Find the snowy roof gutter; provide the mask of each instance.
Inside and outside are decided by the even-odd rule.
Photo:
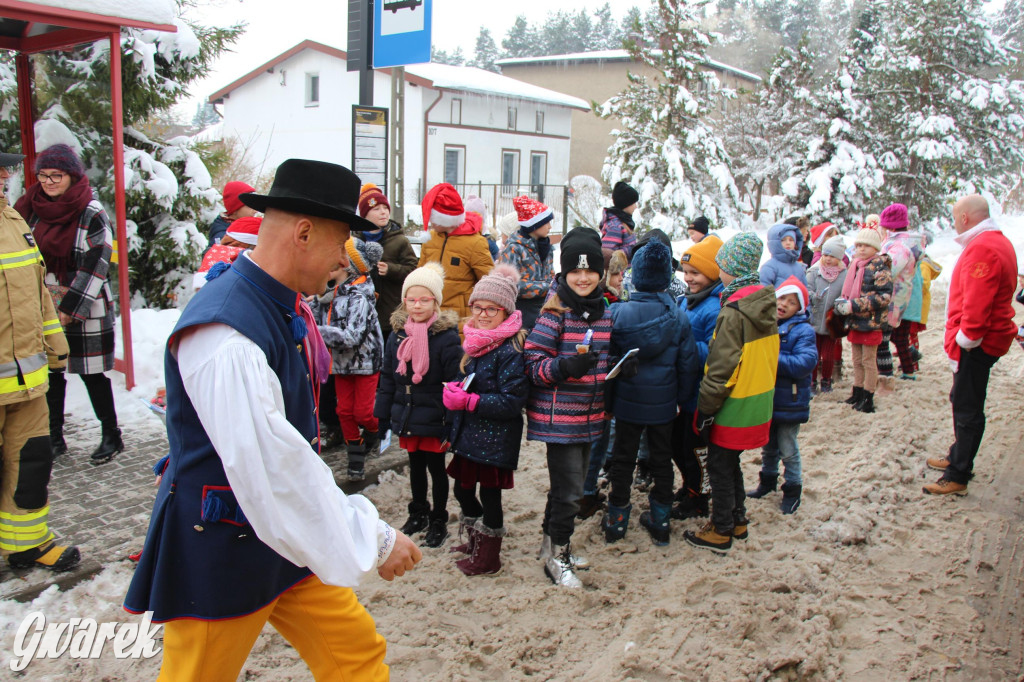
[[[531,57],[509,58],[498,60],[494,63],[501,67],[522,65],[560,63],[607,62],[629,62],[634,61],[627,50],[604,50],[602,51],[572,53]],[[713,59],[704,59],[703,64],[707,66],[731,73],[739,77],[752,82],[759,83],[763,80],[760,76]]]

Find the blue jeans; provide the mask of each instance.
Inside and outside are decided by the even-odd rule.
[[[761,473],[767,475],[778,475],[780,458],[785,465],[784,482],[793,485],[802,485],[800,456],[797,439],[801,423],[781,423],[773,420],[770,427],[769,442],[762,448],[762,466]]]
[[[615,434],[615,418],[605,422],[602,434],[592,445],[589,463],[584,483],[583,495],[597,495],[599,473],[604,466],[608,457],[609,445],[614,442]]]

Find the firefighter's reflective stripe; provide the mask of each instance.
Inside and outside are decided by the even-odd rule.
[[[43,332],[44,336],[54,334],[62,331],[62,327],[60,323],[59,319],[54,319],[50,320],[44,320],[43,325]]]
[[[48,380],[48,361],[45,351],[24,359],[4,363],[0,363],[0,394],[7,393],[12,393],[34,388],[43,384]]]
[[[12,269],[29,265],[34,265],[42,262],[42,258],[40,252],[35,248],[15,252],[0,254],[0,270]]]
[[[37,547],[53,538],[53,534],[49,531],[47,522],[49,509],[48,505],[39,510],[24,514],[15,514],[0,512],[0,549],[11,552],[16,552]]]

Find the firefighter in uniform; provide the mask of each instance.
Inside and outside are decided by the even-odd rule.
[[[48,525],[48,488],[53,458],[49,435],[49,417],[46,399],[49,370],[62,370],[67,361],[68,346],[50,295],[43,283],[45,268],[28,226],[17,211],[9,206],[4,193],[7,180],[23,158],[22,154],[0,153],[0,448],[3,452],[0,473],[0,552],[14,569],[40,566],[56,571],[68,570],[80,562],[78,547],[59,545]]]

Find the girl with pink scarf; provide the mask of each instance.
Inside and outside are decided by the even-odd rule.
[[[519,270],[508,264],[500,263],[476,284],[469,299],[471,317],[464,325],[464,356],[461,363],[461,381],[447,383],[443,396],[444,405],[452,415],[452,449],[454,456],[447,470],[454,480],[454,493],[461,506],[460,536],[465,535],[467,542],[451,549],[469,556],[455,563],[466,576],[493,575],[501,571],[500,550],[505,533],[501,498],[502,490],[513,488],[513,471],[517,466],[523,427],[522,411],[528,397],[529,385],[522,351],[525,338],[521,312],[516,309],[520,278]]]
[[[389,427],[399,438],[399,446],[408,451],[412,500],[409,504],[409,517],[401,531],[410,536],[425,530],[424,545],[434,548],[441,546],[448,536],[448,517],[447,504],[449,488],[445,467],[451,429],[450,419],[442,401],[443,384],[456,378],[462,353],[458,331],[458,316],[452,311],[441,309],[444,281],[443,269],[436,263],[430,263],[409,274],[402,286],[402,305],[391,315],[392,333],[386,344],[374,411],[382,432]],[[428,473],[433,494],[428,502]]]
[[[847,315],[846,327],[849,331],[848,338],[851,343],[854,369],[853,393],[845,402],[861,412],[872,413],[876,410],[873,400],[878,381],[876,358],[878,346],[882,340],[882,321],[888,309],[893,287],[889,256],[879,253],[881,244],[878,233],[870,229],[861,229],[855,240],[855,257],[851,263],[842,290],[842,298],[836,300],[834,308],[837,314]]]

